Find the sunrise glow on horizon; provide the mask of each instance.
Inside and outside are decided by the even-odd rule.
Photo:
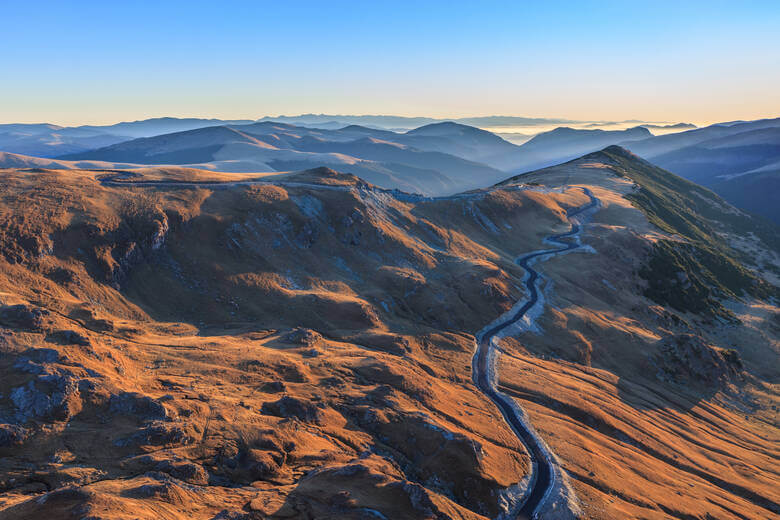
[[[776,2],[655,2],[648,4],[617,2],[554,2],[544,5],[494,3],[404,2],[362,4],[302,2],[293,6],[259,2],[171,2],[156,4],[82,2],[76,7],[59,2],[11,3],[4,6],[4,51],[4,73],[15,72],[0,83],[0,122],[48,122],[65,125],[100,124],[162,116],[235,119],[299,113],[384,114],[448,118],[494,114],[584,120],[686,121],[697,124],[780,115],[780,5]]]

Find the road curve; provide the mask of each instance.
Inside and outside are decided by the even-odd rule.
[[[599,206],[600,202],[588,188],[580,187],[591,200],[588,204],[569,211],[566,215],[572,226],[568,232],[548,236],[544,241],[562,246],[555,249],[538,250],[520,257],[515,261],[528,272],[524,282],[530,298],[518,309],[514,309],[500,318],[495,325],[477,334],[477,346],[472,362],[472,377],[479,390],[494,402],[507,422],[528,451],[533,465],[531,482],[517,514],[518,519],[535,519],[558,479],[559,474],[547,447],[536,435],[518,405],[509,397],[497,390],[494,378],[494,350],[493,339],[506,328],[521,320],[539,300],[537,284],[540,274],[529,265],[536,258],[551,257],[581,247],[577,240],[571,240],[581,231],[581,224],[574,218]],[[384,193],[405,202],[415,202],[460,199],[480,196],[490,191],[512,189],[506,186],[495,186],[487,189],[446,196],[431,197],[365,185],[354,186],[307,183],[276,180],[249,179],[242,181],[181,181],[137,180],[141,177],[138,173],[109,170],[107,174],[96,178],[102,185],[115,187],[214,188],[266,184],[329,190],[349,191],[354,189]],[[516,186],[518,190],[530,188],[522,186]]]
[[[543,504],[559,478],[559,473],[546,446],[536,435],[520,408],[510,397],[498,391],[494,377],[495,369],[494,363],[495,355],[493,341],[499,333],[522,319],[526,314],[539,301],[539,291],[536,284],[540,274],[529,265],[531,261],[538,258],[554,256],[581,247],[577,240],[571,240],[581,231],[581,224],[574,218],[596,207],[601,203],[590,190],[583,187],[583,191],[590,199],[589,203],[566,213],[572,227],[568,232],[548,236],[545,241],[563,246],[557,249],[538,250],[519,257],[516,261],[527,273],[524,283],[528,293],[528,300],[518,309],[514,309],[500,319],[499,323],[478,334],[477,345],[473,360],[473,379],[478,388],[496,404],[506,421],[527,449],[533,466],[530,484],[516,518],[525,519],[536,518]]]

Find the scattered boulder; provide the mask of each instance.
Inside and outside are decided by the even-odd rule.
[[[135,392],[124,392],[120,394],[112,396],[109,402],[109,409],[111,413],[118,414],[131,415],[143,420],[170,420],[168,413],[165,407],[154,399]]]
[[[283,340],[289,343],[311,347],[315,347],[321,344],[323,340],[322,335],[315,331],[307,328],[300,327],[296,327],[286,334],[283,338]]]
[[[58,330],[60,331],[55,331],[47,335],[47,341],[67,345],[89,346],[91,343],[88,337],[78,332],[71,330]]]
[[[0,424],[0,448],[18,446],[24,443],[24,441],[28,438],[29,434],[27,430],[21,426],[10,424]]]
[[[285,396],[278,400],[273,402],[264,402],[261,408],[261,413],[268,415],[286,418],[296,418],[304,422],[313,423],[320,423],[323,419],[323,414],[322,410],[310,402],[289,396]]]
[[[78,384],[78,380],[68,375],[47,374],[30,381],[26,384],[13,389],[10,396],[12,401],[16,407],[17,412],[15,418],[20,423],[24,423],[30,420],[49,418],[56,420],[67,420],[81,410],[81,402]]]
[[[12,328],[34,331],[40,330],[43,326],[44,317],[50,313],[47,310],[28,305],[21,304],[17,305],[7,306],[0,307],[0,325]]]
[[[180,424],[160,421],[153,421],[141,429],[131,436],[126,438],[119,439],[113,443],[119,447],[126,447],[134,445],[145,446],[185,445],[194,441],[194,439]]]

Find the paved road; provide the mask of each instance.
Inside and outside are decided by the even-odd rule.
[[[600,201],[586,188],[581,188],[590,199],[590,203],[569,212],[567,216],[572,226],[569,232],[549,236],[545,241],[561,245],[562,248],[535,251],[517,259],[517,263],[528,272],[525,284],[530,298],[521,308],[504,317],[501,322],[478,336],[477,347],[473,361],[473,379],[478,388],[496,404],[507,422],[527,449],[533,465],[530,485],[518,514],[519,519],[537,518],[538,511],[558,479],[558,471],[547,448],[530,427],[519,407],[511,398],[498,391],[492,376],[494,372],[492,339],[502,331],[520,320],[538,301],[538,290],[536,283],[540,274],[529,265],[534,258],[554,256],[581,247],[573,238],[580,232],[581,226],[574,218],[598,206]],[[101,184],[111,186],[133,186],[177,188],[207,187],[220,189],[235,186],[267,184],[328,190],[339,190],[348,191],[354,189],[377,192],[390,195],[400,200],[410,202],[459,199],[480,196],[493,190],[532,189],[524,186],[498,186],[476,191],[441,197],[430,197],[364,185],[332,185],[276,180],[250,179],[242,181],[145,181],[135,172],[111,171],[98,177]]]
[[[524,305],[514,311],[499,323],[478,336],[476,350],[473,363],[473,379],[478,388],[492,400],[500,410],[504,418],[527,449],[533,465],[530,485],[518,514],[518,518],[525,519],[536,518],[541,506],[558,479],[559,474],[549,451],[532,429],[518,406],[511,398],[497,390],[496,383],[493,376],[495,372],[493,339],[503,330],[521,320],[530,309],[538,302],[539,296],[536,283],[539,278],[539,273],[531,267],[530,263],[533,259],[541,257],[551,257],[581,247],[577,241],[571,240],[581,231],[581,225],[574,218],[598,206],[600,201],[586,188],[581,188],[590,199],[590,203],[571,211],[567,215],[572,227],[568,232],[549,236],[545,241],[564,246],[558,249],[539,250],[518,258],[517,263],[526,270],[528,274],[524,282],[529,296]]]

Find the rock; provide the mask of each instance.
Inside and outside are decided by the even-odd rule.
[[[300,248],[305,249],[311,248],[315,243],[319,237],[319,227],[311,221],[307,221],[301,228],[301,229],[296,235],[294,239],[295,244]]]
[[[218,514],[211,518],[211,520],[249,520],[255,517],[251,515],[246,513],[235,511],[222,510]]]
[[[247,452],[245,463],[250,474],[251,480],[260,480],[275,476],[279,471],[279,464],[275,459],[271,452],[252,449]]]
[[[358,209],[354,209],[350,214],[343,217],[338,221],[339,232],[337,234],[339,240],[346,245],[358,246],[361,242],[362,232],[359,228],[359,225],[364,223],[365,219],[364,216]]]
[[[115,445],[122,447],[133,445],[148,445],[153,446],[176,445],[185,445],[190,443],[194,440],[181,425],[159,421],[153,421],[130,437],[116,441]]]
[[[263,384],[260,388],[261,391],[269,393],[277,393],[286,391],[286,385],[281,381],[271,381]]]
[[[60,361],[60,354],[57,350],[50,348],[32,348],[27,350],[24,354],[29,357],[40,363],[56,363]]]
[[[699,382],[709,385],[725,383],[737,376],[742,369],[742,363],[737,351],[732,349],[728,350],[720,349],[705,342],[701,336],[694,334],[678,334],[668,336],[659,342],[659,352],[652,358],[659,369],[657,376],[662,380],[669,380],[679,383]]]
[[[51,373],[45,364],[57,363],[62,361],[59,352],[50,348],[30,348],[23,353],[24,355],[20,356],[14,364],[13,368],[19,371],[37,375]]]
[[[182,461],[174,461],[166,460],[158,463],[155,470],[169,474],[172,477],[194,485],[207,485],[209,481],[209,477],[207,471],[199,464]]]
[[[155,400],[147,396],[133,392],[125,392],[120,394],[112,396],[109,402],[109,409],[111,413],[118,414],[131,415],[139,418],[143,420],[169,420],[168,412],[164,406]]]
[[[271,517],[281,510],[285,503],[284,495],[273,491],[271,492],[260,492],[257,497],[252,500],[248,505],[248,507],[251,511],[261,515],[260,518]]]
[[[237,443],[233,440],[227,439],[217,449],[217,453],[215,457],[215,463],[219,466],[233,469],[237,468],[239,464],[238,461],[240,457],[241,451]]]
[[[301,327],[296,327],[286,334],[283,338],[285,342],[311,347],[315,347],[322,343],[323,339],[320,333],[313,330]]]
[[[315,423],[320,423],[323,418],[322,410],[310,402],[289,396],[285,396],[278,400],[273,402],[264,402],[261,408],[261,413],[268,415],[287,418],[297,418],[304,422]]]
[[[43,325],[43,318],[50,313],[44,309],[27,305],[20,304],[18,305],[0,307],[0,325],[13,328],[36,331],[41,329]]]
[[[53,269],[46,273],[46,277],[58,284],[66,284],[73,281],[74,277],[74,273],[67,269],[62,267],[58,267]]]
[[[88,337],[87,337],[82,334],[72,330],[61,330],[50,333],[47,337],[47,341],[68,345],[89,346],[91,343]]]
[[[22,445],[29,435],[28,431],[24,428],[20,426],[11,424],[0,424],[0,448],[16,446]]]
[[[33,419],[52,418],[56,420],[66,420],[80,411],[81,407],[81,401],[78,388],[78,380],[69,375],[47,374],[30,381],[25,385],[14,388],[11,393],[11,400],[17,408],[16,418],[19,423],[23,423]],[[42,391],[38,386],[44,387]]]

